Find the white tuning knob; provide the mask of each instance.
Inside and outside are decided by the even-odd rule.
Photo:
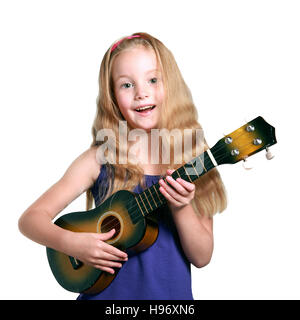
[[[243,160],[243,168],[246,170],[250,170],[253,168],[248,166],[246,164],[246,161],[248,164],[247,159],[247,158],[246,156]]]
[[[270,159],[274,158],[274,154],[273,156],[272,154],[269,150],[269,148],[266,148],[266,156],[267,160],[272,160]]]

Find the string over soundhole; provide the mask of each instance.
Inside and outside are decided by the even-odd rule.
[[[98,222],[97,227],[97,232],[100,233],[105,233],[110,231],[115,228],[115,232],[112,238],[106,242],[111,244],[114,243],[119,240],[122,234],[123,230],[123,222],[122,218],[118,213],[111,211],[107,212],[101,216]]]

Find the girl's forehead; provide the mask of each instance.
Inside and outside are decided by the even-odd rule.
[[[148,48],[142,45],[138,45],[136,46],[135,46],[124,49],[119,53],[117,58],[121,56],[121,57],[127,55],[127,56],[130,55],[155,55],[154,52],[155,51],[151,48],[150,47]]]
[[[112,67],[112,74],[121,73],[127,70],[131,70],[138,69],[142,71],[150,68],[155,69],[157,68],[157,61],[156,56],[153,49],[148,49],[144,47],[136,47],[123,50],[114,60]]]

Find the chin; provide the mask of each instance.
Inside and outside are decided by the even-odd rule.
[[[157,129],[157,125],[158,125],[156,121],[155,123],[147,125],[148,126],[142,126],[142,130],[143,129],[147,132],[151,132],[152,129]]]

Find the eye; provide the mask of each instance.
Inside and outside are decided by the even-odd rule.
[[[123,88],[129,88],[133,85],[130,83],[125,83],[120,86]]]
[[[152,83],[157,83],[158,79],[157,78],[153,78],[149,81]]]

